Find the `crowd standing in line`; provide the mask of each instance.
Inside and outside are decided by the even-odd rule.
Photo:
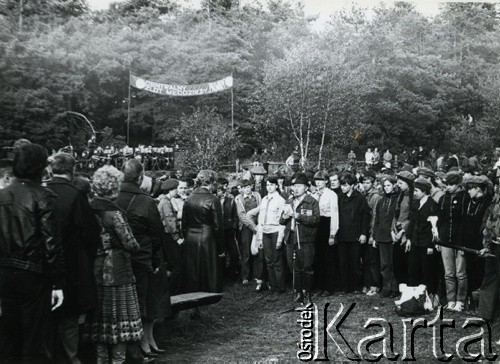
[[[498,309],[500,282],[500,162],[488,167],[476,157],[440,156],[433,150],[427,156],[422,147],[411,153],[413,161],[402,153],[399,158],[386,149],[381,157],[378,148],[366,151],[364,164],[360,167],[352,150],[343,169],[270,174],[268,166],[256,162],[239,180],[218,179],[215,172],[204,169],[192,176],[179,170],[172,176],[147,177],[142,161],[133,158],[124,161],[120,171],[113,165],[103,165],[91,175],[75,175],[76,160],[70,153],[58,152],[49,157],[44,147],[21,139],[14,146],[14,159],[0,163],[0,348],[1,360],[19,360],[36,363],[48,360],[76,363],[81,361],[81,339],[95,344],[93,357],[100,363],[149,362],[165,351],[157,346],[153,333],[154,324],[172,316],[170,297],[179,293],[198,292],[222,292],[224,279],[246,285],[255,282],[255,291],[271,290],[267,300],[276,300],[291,284],[296,305],[311,303],[320,297],[350,293],[361,294],[380,299],[398,297],[398,284],[416,286],[425,283],[433,305],[454,311],[475,310],[485,319],[494,320]],[[300,163],[294,151],[287,161],[286,170],[298,171]],[[202,312],[193,309],[191,316],[196,319]]]

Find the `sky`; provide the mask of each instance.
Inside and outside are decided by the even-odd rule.
[[[327,17],[346,6],[348,7],[352,4],[352,0],[303,0],[306,15],[319,15],[322,17]],[[430,0],[416,0],[411,2],[416,5],[417,10],[425,15],[431,16],[437,14],[439,2]],[[111,2],[119,1],[121,0],[88,0],[90,5],[93,10],[99,10],[106,9]],[[356,3],[362,7],[371,8],[379,4],[380,0],[357,0]],[[186,3],[190,3],[192,7],[199,7],[201,0],[186,0]],[[390,4],[394,2],[389,0],[384,3]],[[290,2],[294,2],[296,0],[290,0]]]

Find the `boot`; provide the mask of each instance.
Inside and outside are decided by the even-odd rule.
[[[304,292],[305,300],[304,304],[307,305],[308,305],[313,303],[312,298],[312,296],[310,292]]]

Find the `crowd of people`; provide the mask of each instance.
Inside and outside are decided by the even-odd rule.
[[[73,155],[60,150],[49,158],[45,147],[21,139],[14,146],[14,160],[3,160],[0,166],[0,352],[3,360],[80,362],[82,340],[93,344],[96,362],[149,362],[165,350],[158,347],[153,334],[154,324],[171,316],[170,296],[190,292],[222,292],[224,279],[244,285],[254,284],[257,292],[270,290],[267,300],[277,300],[291,284],[296,305],[308,304],[321,297],[350,293],[361,294],[380,299],[398,297],[398,284],[426,285],[433,305],[454,311],[475,310],[486,319],[493,320],[497,311],[500,283],[500,164],[483,169],[441,165],[439,169],[427,160],[423,163],[391,165],[376,170],[371,162],[358,169],[352,165],[342,169],[270,174],[262,165],[256,164],[237,179],[229,180],[209,170],[201,170],[194,176],[184,176],[182,171],[153,179],[147,176],[141,159],[126,159],[120,169],[106,163],[90,175],[75,175],[76,160]],[[192,318],[200,317],[200,310],[191,311]]]

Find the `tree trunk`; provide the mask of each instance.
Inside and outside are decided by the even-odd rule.
[[[24,0],[20,0],[19,14],[18,25],[18,31],[20,32],[22,31],[23,23],[23,16],[24,4]]]

